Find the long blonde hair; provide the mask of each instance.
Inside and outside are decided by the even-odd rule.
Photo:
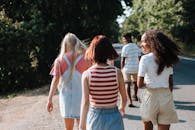
[[[68,78],[68,82],[71,79],[73,71],[74,65],[75,60],[77,55],[84,53],[84,51],[85,51],[87,47],[86,48],[85,44],[83,44],[75,34],[69,32],[69,33],[66,34],[61,43],[61,47],[60,52],[58,56],[59,58],[63,58],[64,54],[68,52],[72,52],[73,53],[72,55],[72,59],[70,71]]]

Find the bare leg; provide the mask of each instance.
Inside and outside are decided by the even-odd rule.
[[[153,125],[151,121],[147,122],[144,122],[144,130],[153,130]]]
[[[79,126],[80,120],[79,118],[76,119],[78,130],[79,130]]]
[[[132,102],[131,94],[131,90],[130,87],[131,83],[129,82],[127,82],[125,83],[127,96],[129,98],[130,104],[130,105],[134,104]]]
[[[135,101],[138,101],[137,93],[138,91],[137,81],[134,81],[133,84],[134,91],[134,95],[133,95],[135,99]]]
[[[169,130],[170,126],[171,125],[168,125],[158,124],[158,130]]]
[[[65,130],[73,130],[74,124],[74,119],[70,118],[64,118]]]

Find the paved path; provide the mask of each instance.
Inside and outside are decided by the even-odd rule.
[[[63,130],[63,123],[61,118],[59,114],[58,103],[58,96],[56,95],[54,99],[55,105],[54,111],[50,114],[48,114],[45,108],[45,104],[46,102],[47,96],[43,94],[39,95],[29,95],[19,96],[14,98],[9,101],[5,100],[1,100],[0,113],[0,130],[56,130]],[[174,91],[174,98],[177,111],[179,118],[179,123],[175,124],[171,126],[171,130],[195,130],[195,85],[176,85]],[[126,107],[126,114],[124,117],[125,130],[142,130],[142,125],[141,118],[139,114],[139,108],[131,108]],[[138,102],[134,102],[137,107],[139,107],[140,104]],[[75,130],[76,130],[77,126],[75,124]]]
[[[55,96],[54,101],[55,105],[54,110],[51,114],[48,114],[46,110],[46,106],[47,97],[49,86],[47,86],[42,89],[38,89],[32,92],[28,92],[11,99],[0,99],[0,130],[63,130],[63,122],[59,114],[58,101],[58,95]],[[179,118],[179,123],[174,124],[171,126],[171,130],[195,130],[195,61],[187,59],[183,59],[180,63],[175,69],[175,84],[173,94],[176,108]],[[124,117],[125,130],[142,130],[143,127],[139,113],[139,102],[134,102],[137,108],[130,108],[126,107],[126,114]],[[75,130],[76,130],[77,126],[75,124]],[[140,89],[139,95],[141,91]]]

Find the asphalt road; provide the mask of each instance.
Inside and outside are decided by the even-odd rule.
[[[46,111],[46,107],[47,97],[49,89],[49,85],[45,86],[45,87],[28,92],[17,96],[13,98],[5,99],[0,99],[0,130],[59,130],[63,130],[63,122],[61,116],[60,118],[58,103],[58,95],[55,95],[54,100],[54,111],[50,114]],[[171,125],[171,130],[195,130],[195,59],[181,58],[180,62],[175,66],[174,71],[174,89],[173,93],[174,99],[175,104],[179,119],[179,123]],[[134,108],[125,107],[126,113],[123,118],[125,127],[125,130],[142,130],[143,126],[139,112],[139,108],[140,104],[138,101],[133,103],[138,107]],[[116,61],[116,65],[119,65],[120,61]],[[139,96],[143,90],[139,89]],[[75,124],[74,130],[77,130],[77,126]],[[154,130],[157,130],[156,126]]]
[[[183,57],[180,57],[180,61],[175,65],[174,70],[174,84],[177,85],[188,85],[195,84],[195,59]],[[115,62],[115,67],[116,65],[119,69],[120,67],[120,61],[118,58]]]
[[[174,68],[174,88],[173,93],[175,105],[179,120],[179,123],[173,124],[171,126],[171,130],[195,130],[195,59],[190,59],[183,57],[181,57],[180,61]],[[126,114],[123,119],[124,121],[125,126],[125,130],[142,130],[143,126],[139,112],[139,109],[140,103],[136,102],[132,102],[138,107],[136,108],[130,108],[126,107]],[[139,89],[138,94],[140,95],[143,90]],[[157,126],[155,126],[153,130],[157,130]]]
[[[188,85],[195,84],[195,59],[190,58],[180,57],[180,62],[175,66],[174,71],[174,84],[177,85]]]

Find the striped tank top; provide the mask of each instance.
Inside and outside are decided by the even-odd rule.
[[[118,81],[117,76],[117,68],[113,66],[92,66],[89,70],[90,75],[89,78],[89,100],[91,105],[97,107],[113,106],[117,104],[117,100],[119,89]]]

